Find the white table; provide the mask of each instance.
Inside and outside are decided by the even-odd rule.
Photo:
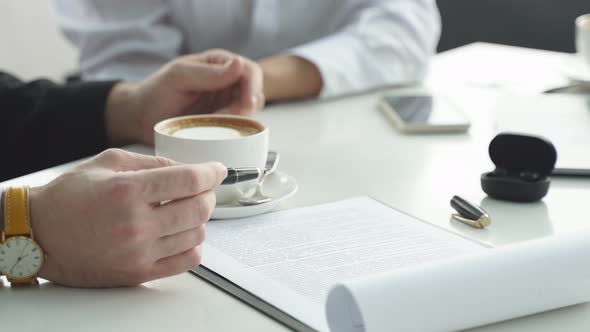
[[[333,201],[359,195],[369,195],[420,218],[483,242],[499,246],[516,242],[590,227],[590,220],[583,220],[573,210],[586,204],[590,195],[590,182],[554,179],[549,195],[541,202],[532,204],[507,203],[486,199],[479,183],[480,173],[494,168],[487,155],[487,145],[495,134],[493,106],[502,90],[526,87],[528,84],[497,84],[519,79],[512,71],[509,79],[498,78],[494,85],[497,89],[484,88],[453,73],[477,77],[477,73],[462,73],[462,65],[477,71],[482,62],[501,68],[519,65],[505,63],[511,54],[530,68],[531,63],[542,63],[545,71],[547,63],[555,64],[552,72],[536,78],[536,84],[542,79],[547,86],[556,86],[565,82],[557,71],[560,63],[568,55],[483,44],[475,44],[437,56],[428,80],[430,88],[450,94],[468,113],[473,123],[469,134],[446,136],[404,136],[397,133],[375,107],[379,92],[327,102],[310,102],[272,107],[256,116],[271,128],[271,147],[282,152],[280,169],[294,176],[299,181],[300,191],[280,208],[291,208]],[[4,330],[107,331],[183,331],[285,331],[282,326],[192,275],[183,275],[147,283],[143,287],[127,289],[93,290],[67,289],[44,283],[37,289],[0,289],[0,321]],[[590,305],[586,304],[483,327],[476,331],[581,331],[590,326]],[[451,209],[448,201],[455,193],[483,204],[493,216],[493,225],[487,230],[476,230],[449,220]],[[42,183],[62,172],[72,165],[66,165],[18,179],[11,183]],[[503,57],[480,58],[491,52],[503,53]],[[150,152],[143,147],[130,147],[135,151]],[[457,308],[457,319],[461,319],[461,308]]]

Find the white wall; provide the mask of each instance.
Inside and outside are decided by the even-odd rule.
[[[42,76],[58,80],[62,79],[65,73],[75,70],[77,66],[77,55],[75,50],[62,36],[58,29],[53,17],[52,0],[0,0],[0,70],[15,74],[23,79],[30,79]]]

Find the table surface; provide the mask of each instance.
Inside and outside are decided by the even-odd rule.
[[[313,205],[361,195],[369,195],[424,220],[483,242],[496,246],[588,228],[588,221],[582,219],[572,207],[583,206],[590,196],[590,183],[586,180],[554,179],[548,196],[541,202],[529,204],[506,203],[486,198],[480,187],[479,178],[481,173],[494,168],[487,154],[487,146],[497,130],[494,108],[498,100],[521,94],[535,94],[544,89],[567,83],[560,71],[563,63],[572,55],[480,43],[476,43],[438,55],[433,62],[427,85],[429,89],[449,95],[470,117],[473,126],[467,134],[447,135],[406,136],[397,133],[375,105],[383,91],[327,101],[312,101],[271,107],[255,116],[271,128],[271,148],[282,152],[280,169],[297,178],[299,192],[281,205],[282,209]],[[148,283],[138,288],[98,290],[68,289],[44,282],[39,288],[13,289],[0,285],[0,320],[6,331],[17,330],[155,331],[165,330],[232,331],[286,331],[284,327],[187,272],[181,275]],[[590,326],[590,305],[585,304],[482,327],[473,331],[581,331]],[[481,204],[493,215],[493,226],[479,231],[451,221],[449,199],[457,194]],[[7,182],[3,185],[20,183],[41,184],[67,170],[72,163]],[[150,152],[147,148],[134,146],[129,149],[140,152]],[[461,311],[458,307],[457,315],[460,320]],[[28,319],[14,319],[25,315]]]

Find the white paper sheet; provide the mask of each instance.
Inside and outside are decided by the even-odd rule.
[[[510,91],[539,94],[548,89],[568,85],[569,81],[563,73],[565,66],[572,60],[569,55],[557,52],[540,51],[527,48],[523,48],[478,42],[439,54],[433,59],[430,72],[427,78],[427,83],[432,86],[448,86],[454,83],[465,84],[478,87],[495,88]]]
[[[454,331],[584,302],[590,300],[590,232],[577,234],[561,235],[447,260],[403,270],[386,273],[359,280],[344,283],[331,290],[327,303],[327,314],[332,330],[345,332],[376,331]]]
[[[208,225],[203,264],[214,271],[312,327],[319,330],[328,330],[323,307],[330,287],[340,282],[386,271],[392,271],[442,259],[487,250],[481,245],[408,216],[367,197],[361,197],[334,203],[285,211],[244,219],[211,221]]]

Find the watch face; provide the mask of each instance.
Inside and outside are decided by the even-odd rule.
[[[26,237],[11,237],[1,244],[0,245],[0,271],[8,277],[12,279],[19,279],[32,277],[36,275],[42,266],[43,260],[43,252],[37,243],[31,239]]]

